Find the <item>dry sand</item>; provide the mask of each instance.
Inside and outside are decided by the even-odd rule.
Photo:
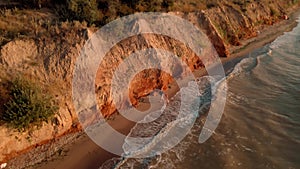
[[[99,166],[107,160],[115,156],[96,145],[93,141],[89,139],[87,135],[82,132],[78,133],[75,133],[79,136],[68,144],[63,147],[63,151],[60,152],[48,159],[46,159],[41,163],[36,165],[28,168],[56,169],[90,169],[99,168]],[[231,48],[232,57],[226,58],[221,58],[225,71],[230,71],[233,67],[241,58],[245,56],[252,51],[261,47],[266,44],[271,42],[284,32],[290,31],[294,27],[298,24],[295,21],[297,16],[299,16],[299,11],[290,16],[290,20],[283,21],[267,28],[261,31],[262,33],[256,37],[243,42],[243,46]],[[128,134],[130,130],[134,125],[135,123],[129,121],[120,115],[114,115],[111,120],[108,121],[114,128],[124,134]],[[168,93],[169,97],[172,97],[178,90],[178,86],[175,84],[171,84]],[[207,72],[203,71],[196,72],[196,76],[201,76]],[[147,104],[144,103],[138,108],[143,109],[147,109]],[[113,138],[106,138],[110,141],[114,141]],[[17,158],[13,160],[18,160],[18,156]]]

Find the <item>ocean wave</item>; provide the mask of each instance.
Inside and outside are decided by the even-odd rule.
[[[181,141],[185,134],[193,123],[193,119],[194,119],[198,116],[198,112],[200,101],[201,100],[196,97],[200,97],[194,92],[197,86],[194,84],[195,89],[189,87],[185,87],[180,90],[175,96],[176,100],[171,101],[166,108],[163,113],[159,118],[155,120],[151,123],[137,123],[131,130],[129,134],[125,140],[123,147],[125,153],[124,156],[129,156],[143,154],[152,154],[154,155],[158,152],[162,152],[166,148],[170,148],[174,145]],[[189,82],[189,86],[196,82]],[[181,104],[180,103],[180,108],[177,103],[179,100]],[[181,97],[177,97],[180,93]],[[168,138],[172,135],[172,139]],[[178,136],[178,133],[183,134]],[[188,97],[184,97],[185,94]],[[174,107],[176,108],[174,112]],[[152,116],[152,114],[149,115]]]
[[[227,78],[231,78],[238,75],[243,72],[247,72],[254,68],[257,64],[257,59],[252,57],[248,57],[243,59],[238,63],[236,64],[233,70],[228,76]]]
[[[147,168],[156,168],[157,164],[165,163],[169,160],[168,164],[169,168],[174,168],[173,164],[174,158],[178,161],[184,160],[184,155],[183,153],[186,148],[188,148],[189,142],[179,142],[182,140],[174,135],[174,137],[165,139],[166,134],[175,133],[185,128],[191,124],[191,119],[197,118],[198,122],[195,123],[197,129],[202,128],[198,125],[202,122],[199,122],[199,115],[206,113],[209,108],[214,95],[220,90],[218,86],[223,86],[225,79],[220,80],[218,81],[216,77],[206,76],[196,79],[197,86],[199,90],[197,98],[198,104],[194,104],[195,107],[189,110],[197,110],[193,113],[188,112],[180,117],[178,117],[179,113],[173,110],[179,110],[180,104],[182,98],[179,96],[183,93],[181,91],[176,94],[165,110],[161,117],[157,119],[150,123],[139,123],[134,127],[131,130],[128,136],[125,140],[123,147],[124,151],[128,154],[134,153],[137,151],[157,151],[157,142],[161,145],[163,140],[164,147],[167,147],[171,145],[178,144],[181,148],[170,149],[167,154],[173,157],[161,159],[161,153],[151,158],[149,158],[151,162],[139,159],[125,158],[121,160],[111,168],[122,168],[127,167],[131,168],[134,166],[143,166],[147,165]],[[142,144],[139,142],[134,142],[137,140],[131,140],[130,137],[143,137],[146,136],[152,136],[152,139],[146,140],[149,142],[142,142]],[[182,132],[187,132],[188,136],[192,131],[189,127],[189,130]],[[151,114],[144,119],[152,119]],[[143,147],[139,147],[136,145],[143,145]],[[103,166],[100,168],[108,168]]]

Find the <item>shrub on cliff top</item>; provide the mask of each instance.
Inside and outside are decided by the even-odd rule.
[[[21,78],[17,78],[11,82],[9,89],[9,100],[4,105],[4,111],[1,116],[1,120],[5,122],[10,127],[16,129],[21,132],[34,127],[38,127],[42,125],[42,122],[47,122],[57,112],[58,108],[55,104],[53,98],[49,95],[43,92],[41,88],[37,85],[30,81]]]
[[[63,4],[58,5],[56,10],[59,15],[60,15],[61,19],[66,20],[72,20],[85,21],[90,25],[99,20],[100,18],[100,12],[98,9],[98,7],[97,0],[63,0],[62,3]]]

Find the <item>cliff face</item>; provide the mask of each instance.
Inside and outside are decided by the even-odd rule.
[[[205,11],[185,13],[179,12],[172,12],[172,14],[185,18],[205,32],[213,44],[217,52],[220,57],[226,57],[230,55],[229,48],[232,46],[237,46],[242,45],[242,41],[256,36],[257,34],[264,26],[272,24],[280,20],[283,20],[283,16],[291,11],[293,6],[289,8],[283,8],[283,4],[279,2],[272,2],[271,4],[262,2],[253,2],[249,5],[242,7],[236,4],[223,2],[224,4],[217,7]],[[106,117],[116,111],[116,109],[112,102],[110,95],[111,81],[113,73],[125,56],[136,51],[148,48],[158,48],[168,50],[181,57],[181,59],[187,63],[192,71],[205,67],[200,60],[197,60],[197,56],[190,50],[183,45],[170,38],[152,35],[142,35],[144,36],[128,39],[120,43],[108,53],[105,60],[101,65],[96,78],[98,101],[101,109]],[[131,103],[135,105],[140,97],[147,96],[154,88],[166,90],[168,85],[173,79],[166,74],[157,70],[151,70],[149,71],[142,72],[133,79],[130,88],[129,95]],[[151,79],[159,79],[157,80],[151,81]]]
[[[299,2],[292,4],[288,1],[278,0],[280,1],[246,1],[242,2],[236,1],[237,2],[222,1],[217,7],[209,9],[204,11],[198,12],[191,12],[186,14],[177,12],[176,14],[182,17],[187,19],[194,24],[203,30],[207,34],[211,41],[214,45],[220,57],[226,57],[230,55],[229,49],[233,46],[238,46],[243,45],[242,41],[256,36],[266,27],[282,20],[286,19],[287,15],[293,10],[299,6]]]
[[[183,44],[173,39],[166,37],[158,35],[144,34],[144,35],[133,37],[125,40],[121,42],[110,51],[106,56],[100,65],[97,73],[96,82],[96,90],[98,98],[98,103],[100,107],[102,112],[104,112],[104,116],[108,116],[116,111],[110,92],[111,88],[111,81],[113,77],[113,74],[122,61],[127,58],[131,54],[140,50],[152,48],[161,49],[172,52],[178,56],[180,56],[180,59],[188,65],[189,69],[193,71],[204,67],[200,59],[187,47]],[[170,75],[165,72],[155,69],[149,69],[141,72],[136,75],[131,82],[129,88],[129,92],[128,92],[130,101],[133,105],[137,104],[139,98],[146,96],[155,89],[167,90],[170,83],[174,80],[172,76],[182,74],[188,70],[181,70],[179,65],[173,64],[173,62],[169,60],[160,60],[160,66],[171,64],[167,67],[173,67],[174,69],[168,71],[172,73]],[[124,106],[129,104],[129,100],[123,104]]]
[[[43,125],[41,129],[27,133],[20,134],[9,129],[2,125],[0,127],[0,134],[1,138],[0,147],[0,162],[12,157],[22,151],[46,141],[57,137],[72,130],[78,130],[80,127],[72,103],[71,89],[73,68],[81,49],[91,33],[91,31],[83,26],[62,26],[57,29],[33,38],[27,38],[17,39],[8,43],[1,48],[0,57],[1,86],[4,86],[5,80],[12,78],[15,74],[21,74],[38,81],[59,100],[59,113],[54,121]],[[178,12],[172,13],[188,20],[197,26],[205,32],[213,44],[220,57],[224,57],[229,56],[229,48],[233,45],[241,45],[243,40],[256,36],[259,31],[266,25],[282,20],[282,16],[292,10],[297,5],[291,6],[285,6],[278,2],[273,2],[270,4],[255,1],[246,6],[241,6],[237,4],[224,2],[218,7],[199,12],[184,13]],[[183,44],[171,38],[162,36],[147,34],[124,40],[114,47],[110,51],[100,65],[97,73],[95,90],[97,97],[98,104],[104,116],[108,116],[115,112],[116,108],[113,104],[110,94],[111,82],[113,73],[124,58],[136,51],[148,48],[158,48],[170,51],[179,56],[181,60],[185,62],[192,71],[204,68],[203,64],[193,52]],[[174,79],[169,75],[161,71],[153,69],[149,69],[137,74],[129,86],[129,95],[130,101],[133,105],[137,104],[139,98],[147,95],[154,89],[158,89],[167,90],[168,86]],[[177,69],[175,64],[174,69],[170,71],[174,74],[180,74],[186,70]],[[160,64],[168,64],[167,59]],[[129,100],[124,105],[128,104]]]

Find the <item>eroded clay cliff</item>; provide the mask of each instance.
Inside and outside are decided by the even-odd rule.
[[[38,130],[27,133],[19,133],[12,130],[3,125],[0,126],[0,162],[8,159],[27,149],[62,135],[72,130],[79,130],[80,126],[72,102],[72,74],[74,69],[74,65],[81,49],[94,30],[90,30],[84,26],[80,27],[67,27],[61,26],[56,30],[51,31],[46,34],[40,35],[33,38],[22,38],[14,40],[1,47],[0,58],[0,70],[1,74],[0,79],[2,84],[18,73],[38,81],[59,100],[59,112],[54,121],[44,125]],[[263,27],[283,19],[282,17],[294,9],[296,5],[292,6],[282,6],[282,1],[281,3],[274,1],[271,5],[260,1],[256,1],[247,6],[243,7],[236,4],[231,4],[224,2],[221,6],[203,11],[187,13],[176,12],[172,13],[188,20],[205,32],[211,41],[220,57],[225,57],[229,56],[229,48],[233,45],[241,45],[243,40],[256,36]],[[103,62],[99,65],[99,69],[97,73],[95,91],[97,95],[97,102],[104,116],[108,116],[116,112],[116,108],[113,104],[110,92],[111,79],[114,71],[124,58],[135,51],[150,48],[159,48],[167,50],[176,54],[193,70],[201,69],[205,66],[192,51],[183,44],[171,38],[157,35],[146,34],[139,36],[130,38],[123,41],[110,50]],[[158,70],[153,69],[140,72],[131,83],[129,94],[130,100],[133,105],[137,104],[139,98],[147,95],[154,89],[159,89],[166,90],[168,86],[174,79],[170,75]],[[173,69],[174,73],[181,73],[185,70]]]

